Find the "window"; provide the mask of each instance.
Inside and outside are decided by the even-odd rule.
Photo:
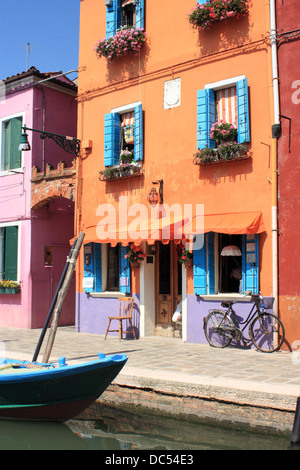
[[[130,267],[128,259],[124,257],[127,254],[128,248],[119,244],[113,247],[109,244],[90,243],[85,245],[84,246],[84,277],[83,281],[84,291],[87,293],[98,293],[110,291],[114,291],[124,293],[130,293]]]
[[[122,2],[122,8],[121,12],[122,16],[122,26],[133,27],[134,27],[135,23],[135,1],[133,0],[125,0],[123,1]]]
[[[119,257],[120,251],[119,246],[113,247],[110,245],[108,245],[107,268],[107,286],[106,290],[109,291],[119,291]]]
[[[111,6],[107,6],[106,17],[106,38],[114,36],[118,28],[125,26],[139,28],[144,28],[144,0],[112,0]]]
[[[104,147],[104,166],[111,166],[119,163],[120,155],[121,151],[127,149],[133,152],[135,162],[142,161],[143,159],[143,113],[141,104],[135,104],[133,107],[119,108],[111,113],[105,114]]]
[[[249,114],[248,91],[248,86],[247,79],[243,77],[236,77],[236,78],[213,83],[205,86],[205,88],[197,91],[197,127],[198,131],[197,138],[197,148],[202,149],[209,147],[215,148],[214,141],[210,139],[210,130],[213,123],[222,118],[225,122],[234,123],[229,120],[236,121],[238,133],[238,143],[250,142],[250,127]]]
[[[1,171],[7,171],[11,169],[21,168],[21,153],[18,149],[20,143],[22,127],[22,117],[17,117],[9,119],[2,121],[1,132]]]
[[[203,248],[193,251],[194,292],[197,295],[205,295],[223,293],[232,293],[250,290],[254,293],[258,293],[259,287],[259,271],[258,248],[258,235],[234,235],[216,234],[212,232],[205,235],[205,242]],[[223,249],[229,246],[234,246],[240,250],[241,255],[235,255],[225,256],[221,254]]]
[[[7,226],[5,227],[0,227],[0,280],[7,280],[18,281],[18,226]]]

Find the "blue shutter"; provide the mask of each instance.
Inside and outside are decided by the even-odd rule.
[[[208,294],[215,294],[215,269],[214,242],[215,236],[214,232],[209,232],[207,235],[207,278],[208,290]]]
[[[206,254],[206,244],[204,241],[203,247],[199,249],[193,250],[193,267],[194,289],[194,295],[206,295],[207,293],[206,263],[207,259]]]
[[[104,142],[104,165],[107,166],[115,165],[119,162],[120,146],[120,118],[119,114],[115,113],[109,113],[105,115],[105,119]]]
[[[140,104],[135,107],[135,117],[134,138],[134,160],[137,161],[142,161],[143,159],[143,114],[142,105]]]
[[[138,0],[136,3],[136,12],[135,10],[136,16],[136,22],[135,27],[144,29],[144,0]]]
[[[208,2],[208,0],[197,0],[197,3],[202,4],[204,4]]]
[[[119,271],[120,275],[120,292],[123,293],[129,293],[131,289],[130,288],[130,265],[128,259],[124,257],[126,255],[128,251],[128,247],[124,246],[120,246],[120,267]]]
[[[93,286],[91,287],[85,287],[84,290],[85,293],[94,292],[95,283],[94,274],[94,243],[91,243],[84,245],[84,279],[88,278],[93,280]]]
[[[102,267],[101,248],[101,244],[99,243],[95,243],[94,246],[94,272],[95,276],[94,291],[97,292],[102,292]]]
[[[116,31],[121,25],[121,0],[113,0],[112,5],[107,7],[106,14],[106,37],[107,39],[114,36],[116,32]]]
[[[215,94],[213,89],[203,89],[197,91],[197,148],[202,149],[208,147],[214,147],[214,141],[210,139],[210,131],[211,127],[215,121]]]
[[[238,122],[238,143],[250,142],[250,130],[249,109],[248,88],[247,79],[243,79],[236,82],[237,94],[237,100]]]
[[[252,293],[257,294],[259,291],[259,270],[258,247],[258,235],[248,236],[244,235],[243,238],[242,263],[243,277],[243,291],[252,291]]]

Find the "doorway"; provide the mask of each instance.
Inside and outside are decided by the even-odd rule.
[[[167,245],[160,242],[156,242],[156,271],[155,275],[156,303],[156,310],[155,333],[159,335],[174,336],[174,330],[175,326],[172,320],[173,314],[182,297],[182,267],[177,259],[174,242],[170,241]]]

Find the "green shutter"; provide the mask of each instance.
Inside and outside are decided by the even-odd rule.
[[[14,118],[8,121],[5,125],[5,136],[4,143],[5,141],[4,158],[4,165],[3,169],[6,170],[13,169],[21,167],[21,153],[18,149],[20,142],[21,137],[22,117],[17,117],[19,118]]]
[[[10,227],[5,227],[4,232],[4,279],[9,280],[17,281],[17,274],[18,252],[18,226],[8,226]]]

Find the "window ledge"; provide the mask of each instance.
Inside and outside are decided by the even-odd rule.
[[[197,296],[206,301],[222,301],[220,302],[227,301],[249,302],[251,302],[251,296],[249,295],[243,295],[236,293],[231,294],[219,293],[221,294],[216,294]]]
[[[94,298],[114,298],[125,297],[127,294],[119,292],[103,292],[99,293],[89,293],[90,296]]]

